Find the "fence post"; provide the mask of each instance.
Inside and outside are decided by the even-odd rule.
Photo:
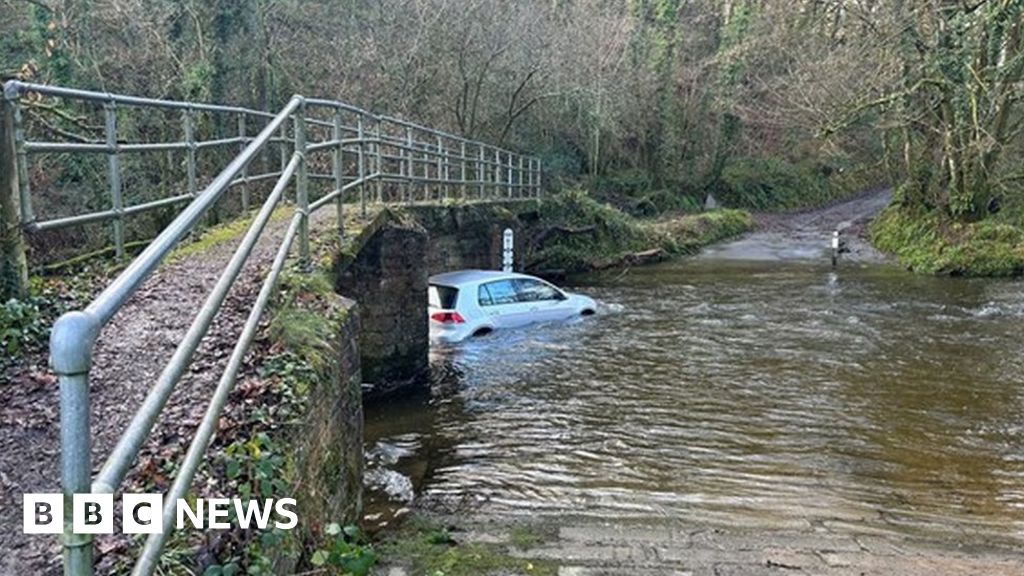
[[[242,168],[241,199],[243,213],[249,211],[249,205],[248,164]],[[243,151],[247,144],[247,137],[246,114],[243,112],[239,114],[238,121],[239,154]]]
[[[500,195],[500,189],[502,165],[500,158],[500,150],[496,148],[495,150],[494,183],[494,191],[493,195],[496,200]]]
[[[338,193],[337,202],[337,228],[340,236],[344,234],[344,220],[343,195],[341,191],[344,185],[343,178],[343,153],[341,141],[342,139],[342,121],[340,109],[335,109],[332,136],[336,142],[336,146],[334,151],[332,168],[334,177],[335,189]]]
[[[478,193],[479,199],[483,199],[485,196],[485,181],[486,177],[485,166],[485,149],[482,144],[478,143],[478,155],[479,159],[477,163],[477,167],[476,174],[478,182]]]
[[[76,534],[73,530],[73,495],[90,493],[91,456],[89,376],[94,344],[100,330],[100,323],[96,317],[86,312],[70,312],[60,317],[54,325],[50,339],[50,364],[59,381],[60,409],[61,480],[64,503],[63,508],[63,552],[64,572],[65,576],[91,576],[93,572],[93,555],[92,536],[88,534]]]
[[[20,116],[17,91],[11,90],[3,98],[0,122],[0,301],[6,301],[11,298],[20,298],[27,295],[28,276],[22,221],[31,221],[30,207],[24,192],[27,187],[26,176],[21,167],[19,149],[22,138],[20,134]]]
[[[512,153],[508,153],[507,175],[506,188],[506,196],[511,199],[513,195],[514,184],[513,186],[513,158]]]
[[[122,185],[119,155],[117,149],[117,111],[116,104],[111,101],[104,104],[106,144],[108,149],[108,179],[111,207],[115,214],[112,225],[115,248],[115,258],[120,261],[124,256],[124,242]]]
[[[460,195],[462,200],[466,200],[467,192],[466,184],[467,178],[467,174],[466,143],[463,139],[460,143],[460,150],[461,172],[460,179],[461,183],[460,188]]]
[[[279,144],[280,166],[280,172],[283,173],[288,163],[287,144],[287,123],[283,122],[279,130]]]
[[[191,197],[195,197],[198,190],[196,156],[195,129],[193,112],[190,107],[184,113],[183,120],[186,146],[187,162],[187,178],[188,192]]]
[[[375,161],[377,175],[376,182],[376,199],[378,203],[383,203],[383,176],[384,172],[382,162],[382,154],[381,150],[382,138],[381,140],[382,133],[381,129],[382,119],[377,116],[375,130],[376,140],[374,147],[376,162]]]
[[[406,174],[407,180],[402,184],[405,186],[407,194],[407,203],[412,204],[414,200],[414,191],[413,178],[415,173],[414,164],[414,137],[411,127],[406,127],[406,143],[408,156],[407,157]]]
[[[518,198],[523,198],[527,196],[524,186],[524,157],[520,154],[518,165],[518,183],[517,194],[516,194]]]
[[[441,136],[436,136],[436,143],[437,147],[436,168],[437,192],[438,200],[442,200],[445,196],[444,185],[445,178],[443,175],[443,144]]]
[[[364,157],[364,127],[361,113],[357,118],[357,136],[359,140],[358,149],[358,178],[360,179],[359,190],[359,194],[361,217],[365,219],[367,215],[367,211],[365,189],[365,184],[361,182],[365,178]]]
[[[299,246],[300,266],[304,268],[310,263],[309,231],[308,172],[306,153],[306,120],[305,116],[306,110],[305,101],[303,100],[294,116],[294,139],[295,153],[299,155],[299,163],[296,175],[296,201],[297,209],[301,215],[299,227]]]

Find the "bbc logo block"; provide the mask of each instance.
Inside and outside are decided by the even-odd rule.
[[[263,501],[222,498],[177,499],[172,505],[177,529],[189,526],[199,529],[231,529],[233,524],[244,530],[254,528],[263,530],[270,526],[284,530],[291,530],[297,526],[296,502],[293,498],[269,499]],[[113,494],[85,494],[73,494],[71,502],[72,531],[76,534],[110,534],[115,532],[115,516],[117,512]],[[120,531],[126,534],[151,534],[164,532],[164,499],[162,494],[140,494],[124,493],[121,498]],[[26,494],[24,498],[23,516],[24,534],[61,534],[64,530],[65,499],[62,494]]]
[[[61,534],[63,530],[63,494],[42,494],[34,493],[24,495],[23,518],[23,529],[25,534]]]

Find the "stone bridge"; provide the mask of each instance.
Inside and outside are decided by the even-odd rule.
[[[123,534],[76,534],[70,527],[77,496],[160,490],[168,503],[199,492],[225,492],[240,481],[205,461],[235,458],[229,443],[278,436],[289,468],[299,476],[281,481],[295,492],[306,538],[328,522],[356,520],[360,510],[362,390],[384,394],[421,379],[427,366],[426,286],[430,273],[462,267],[496,267],[503,228],[518,226],[520,215],[536,210],[542,178],[538,159],[335,101],[295,96],[277,113],[225,105],[160,100],[9,81],[5,86],[0,144],[0,269],[3,298],[27,294],[29,267],[92,250],[121,262],[120,272],[79,310],[62,315],[52,329],[49,361],[60,388],[44,386],[20,399],[36,418],[31,425],[4,419],[3,439],[14,478],[4,478],[5,497],[20,503],[25,493],[64,492],[63,569],[66,575],[83,576],[126,560],[109,552],[131,547]],[[56,539],[8,532],[0,543],[3,571],[56,572]],[[176,518],[174,506],[164,506],[161,533],[148,536],[131,573],[142,576],[159,570]],[[41,101],[78,119],[75,130],[26,120],[25,106]],[[306,370],[267,381],[264,362],[283,350]],[[285,394],[274,387],[309,372],[317,376]],[[17,507],[3,506],[4,520],[17,525]],[[60,427],[46,417],[59,402]],[[106,189],[82,202],[82,189]],[[60,460],[34,456],[59,452]],[[298,407],[281,417],[282,405]]]

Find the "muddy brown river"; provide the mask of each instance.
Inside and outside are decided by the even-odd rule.
[[[654,522],[684,519],[713,524],[777,527],[829,521],[831,526],[958,540],[1024,542],[1024,282],[917,277],[883,264],[847,264],[834,273],[818,255],[745,259],[724,247],[698,258],[581,279],[573,289],[595,296],[603,305],[599,316],[569,323],[491,335],[456,347],[434,349],[432,391],[368,408],[367,418],[371,518],[382,520],[409,503],[504,517],[577,517]]]

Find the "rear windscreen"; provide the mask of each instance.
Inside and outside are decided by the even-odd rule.
[[[458,293],[458,289],[453,287],[440,285],[430,285],[428,292],[428,303],[430,307],[442,309],[454,309],[456,305]]]

